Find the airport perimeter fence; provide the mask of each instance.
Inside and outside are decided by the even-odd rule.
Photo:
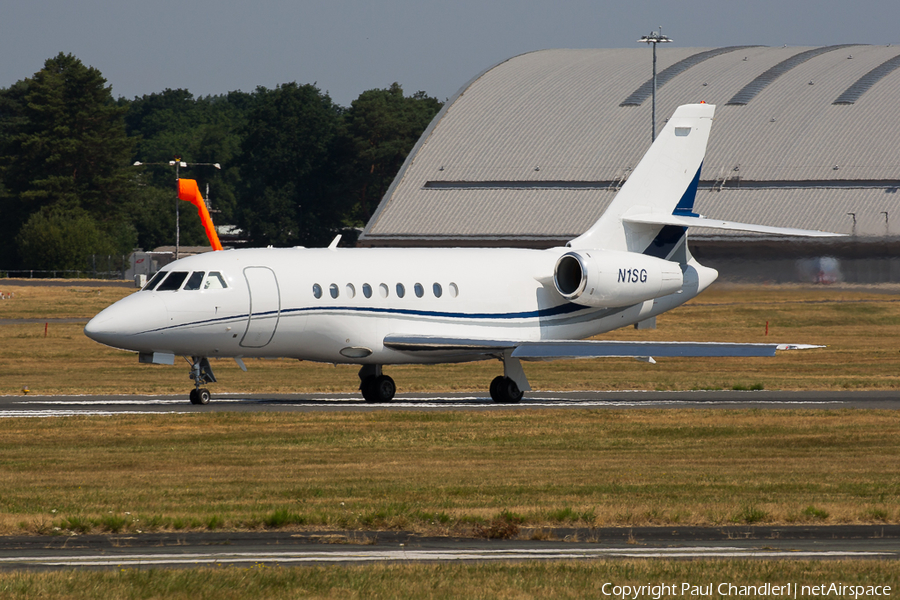
[[[125,274],[130,266],[128,256],[124,255],[90,255],[80,269],[0,269],[0,278],[16,278],[39,279],[43,278],[84,279],[107,279],[116,280],[125,278]]]

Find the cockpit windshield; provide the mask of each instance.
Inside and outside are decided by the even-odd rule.
[[[205,290],[224,289],[228,287],[222,275],[218,272],[210,272],[206,280],[204,287]]]
[[[228,285],[220,272],[210,272],[207,277],[206,272],[200,271],[191,272],[171,271],[159,271],[144,287],[141,291],[175,291],[181,289],[186,291],[203,290],[227,289]]]
[[[158,286],[156,291],[171,291],[178,290],[181,286],[188,274],[187,272],[176,271],[172,271],[168,277]]]
[[[205,273],[203,272],[193,272],[189,278],[183,289],[186,290],[199,290]]]
[[[168,272],[164,271],[158,271],[151,279],[142,289],[142,291],[152,291],[161,280],[166,276]]]

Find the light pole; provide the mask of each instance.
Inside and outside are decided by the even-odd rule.
[[[175,260],[179,260],[180,248],[180,206],[178,194],[177,195],[180,168],[186,168],[190,166],[213,166],[217,169],[221,170],[221,163],[193,163],[183,162],[179,156],[175,156],[173,160],[166,163],[161,162],[153,163],[143,163],[137,160],[132,166],[162,165],[175,166],[175,172],[176,194],[175,202],[176,214],[176,232],[175,255]]]
[[[648,35],[643,36],[637,41],[640,43],[652,44],[653,51],[652,52],[653,57],[652,66],[652,118],[651,131],[652,135],[651,142],[655,141],[656,133],[656,103],[657,81],[657,66],[656,45],[659,43],[668,43],[674,41],[662,34],[660,25],[658,32],[652,32]]]

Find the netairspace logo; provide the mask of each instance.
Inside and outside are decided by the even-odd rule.
[[[846,598],[891,597],[892,586],[864,585],[852,585],[841,583],[823,583],[815,585],[809,585],[793,583],[778,584],[766,583],[755,585],[745,585],[723,582],[717,584],[712,582],[698,585],[687,583],[663,583],[639,585],[620,585],[610,582],[602,584],[601,592],[604,597],[617,598],[623,600],[633,600],[648,599],[659,600],[665,597],[684,597],[688,598],[713,597],[768,597],[797,599],[813,596],[830,596]]]

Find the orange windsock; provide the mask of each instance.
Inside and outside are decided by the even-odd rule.
[[[196,180],[190,179],[178,179],[178,194],[180,199],[187,201],[195,205],[198,209],[198,213],[213,250],[223,250],[211,218],[208,211],[204,200],[199,190]]]

